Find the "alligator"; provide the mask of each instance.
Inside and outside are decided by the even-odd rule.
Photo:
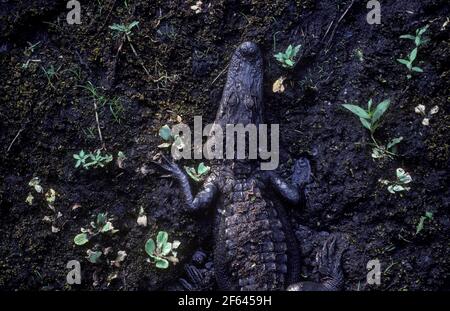
[[[325,242],[317,257],[318,270],[322,277],[320,282],[300,281],[300,256],[298,244],[283,205],[305,206],[305,186],[310,182],[311,166],[307,157],[302,157],[295,161],[290,183],[286,182],[274,171],[262,171],[258,164],[258,160],[243,159],[222,160],[212,163],[212,169],[198,193],[194,197],[187,175],[170,159],[163,155],[158,165],[166,171],[179,182],[187,209],[192,211],[204,209],[212,206],[217,207],[215,232],[214,263],[214,271],[217,284],[220,290],[239,290],[246,291],[261,290],[330,291],[342,289],[343,281],[343,274],[341,266],[342,253],[339,249],[337,235],[332,235]],[[263,120],[263,62],[260,49],[254,42],[244,42],[236,49],[231,59],[220,105],[214,122],[222,126],[226,124],[261,124]],[[194,266],[188,266],[186,270],[191,281],[201,282],[201,276]],[[273,192],[279,196],[281,200],[273,200]]]

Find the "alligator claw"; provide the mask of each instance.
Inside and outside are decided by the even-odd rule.
[[[189,281],[183,278],[179,280],[183,288],[188,291],[195,291],[203,289],[205,281],[205,278],[201,270],[192,265],[188,264],[184,266],[185,271],[189,280]]]

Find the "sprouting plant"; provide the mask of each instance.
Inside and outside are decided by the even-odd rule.
[[[170,261],[174,264],[178,263],[177,253],[176,250],[182,242],[175,240],[172,243],[168,242],[168,233],[164,231],[159,231],[156,238],[156,243],[152,238],[148,239],[145,245],[145,251],[150,257],[149,261],[154,262],[156,267],[162,269],[168,268]]]
[[[432,116],[433,115],[439,112],[439,108],[437,105],[432,107],[428,113],[426,113],[426,106],[421,104],[419,104],[419,105],[415,107],[415,112],[418,114],[422,115],[424,118],[422,121],[422,125],[427,126],[429,125],[429,122]]]
[[[410,187],[406,186],[412,181],[412,179],[409,173],[405,172],[405,170],[401,168],[397,168],[396,173],[396,177],[397,177],[395,181],[385,180],[380,180],[381,183],[388,186],[387,189],[390,193],[394,194],[398,192],[409,191]]]
[[[133,28],[139,25],[139,21],[134,21],[128,24],[114,24],[108,27],[113,31],[115,37],[121,37],[122,42],[118,48],[118,52],[120,52],[123,46],[123,42],[126,40],[129,44],[134,54],[138,59],[140,62],[142,67],[148,76],[150,76],[149,72],[145,66],[142,60],[139,56],[132,43],[131,37]]]
[[[129,24],[114,24],[108,27],[115,32],[116,37],[117,36],[121,34],[123,34],[129,38],[131,36],[133,28],[139,25],[139,23],[138,21],[134,21]]]
[[[57,78],[58,77],[58,73],[61,67],[61,66],[56,69],[55,68],[53,65],[50,65],[47,69],[41,66],[42,71],[43,71],[45,76],[46,76],[48,83],[51,87],[55,89],[55,88],[52,82],[53,78]]]
[[[114,97],[110,99],[106,96],[102,94],[102,92],[89,81],[88,81],[86,85],[80,87],[88,91],[95,102],[95,104],[101,107],[108,105],[111,113],[114,119],[119,124],[122,118],[123,118],[124,110],[122,103],[118,97]]]
[[[98,263],[100,260],[100,258],[102,255],[103,254],[102,251],[94,251],[90,249],[88,249],[86,253],[87,253],[86,259],[87,257],[88,261],[94,264]]]
[[[94,168],[103,167],[108,163],[112,161],[114,157],[110,154],[108,154],[102,155],[101,150],[97,150],[93,153],[90,152],[86,154],[82,149],[78,154],[74,154],[73,156],[76,161],[75,168],[82,167],[87,170],[92,167]]]
[[[402,39],[406,39],[411,40],[415,42],[416,47],[418,47],[428,42],[430,40],[428,39],[423,39],[422,36],[427,30],[429,27],[429,25],[426,25],[425,27],[417,29],[415,35],[406,34],[399,37]]]
[[[367,110],[364,109],[356,105],[351,104],[347,104],[341,105],[350,111],[357,116],[358,116],[363,126],[367,129],[373,134],[378,127],[381,121],[381,117],[386,111],[389,107],[390,103],[390,99],[387,99],[378,104],[376,108],[372,109],[373,100],[371,98],[368,102]]]
[[[285,52],[280,52],[274,55],[277,61],[281,63],[282,67],[287,68],[293,68],[295,64],[295,59],[302,45],[298,45],[294,47],[291,45],[289,45]]]
[[[421,216],[419,222],[416,227],[416,235],[420,233],[423,229],[424,227],[425,221],[431,221],[433,218],[433,212],[426,211],[428,212],[425,212],[424,216]]]
[[[166,124],[166,125],[162,126],[159,131],[159,135],[165,142],[159,145],[158,147],[161,148],[167,148],[172,146],[173,145],[179,149],[180,150],[184,148],[186,144],[184,144],[181,136],[174,134],[173,136],[171,128]]]
[[[211,167],[206,166],[202,161],[198,166],[197,170],[196,171],[195,167],[190,167],[184,166],[185,170],[190,177],[195,181],[197,182],[201,181],[204,176],[209,172],[210,168]]]
[[[375,139],[374,134],[376,130],[379,126],[381,122],[381,118],[390,106],[390,101],[391,100],[387,99],[378,104],[374,109],[373,104],[373,100],[369,99],[366,111],[364,108],[351,104],[347,104],[341,105],[350,111],[359,118],[361,123],[364,127],[370,131],[372,141],[374,147],[372,151],[372,158],[381,158],[385,156],[395,156],[395,146],[403,139],[402,137],[394,139],[385,146],[381,144]]]
[[[96,218],[96,222],[92,221],[90,224],[91,228],[85,229],[81,227],[81,233],[74,237],[74,243],[79,246],[87,243],[92,238],[100,234],[113,234],[119,231],[114,228],[112,222],[112,218],[108,218],[107,213],[99,213]]]
[[[119,151],[117,155],[117,157],[116,162],[119,168],[123,168],[124,166],[124,161],[126,160],[126,156],[124,152],[120,151]]]
[[[422,36],[427,30],[428,29],[428,25],[424,27],[416,30],[416,34],[415,35],[411,35],[407,34],[399,37],[403,39],[413,40],[415,44],[415,48],[409,53],[408,58],[409,59],[397,59],[398,62],[406,66],[409,72],[407,76],[408,80],[412,78],[412,74],[413,72],[422,73],[423,69],[417,66],[414,66],[413,64],[417,57],[419,47],[429,41],[427,40],[429,39],[423,39]]]

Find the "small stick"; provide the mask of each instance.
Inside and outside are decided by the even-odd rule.
[[[97,110],[97,108],[98,110],[96,101],[94,98],[93,103],[94,103],[95,117],[97,125],[97,128],[100,140],[102,147],[102,149],[105,149],[105,145],[103,141],[102,133],[100,127],[99,119]]]
[[[354,4],[354,0],[352,0],[352,2],[350,4],[339,19],[336,24],[334,28],[333,29],[332,33],[327,45],[328,46],[330,45],[333,39],[338,26],[340,22],[341,22],[348,12],[353,5]]]
[[[227,70],[228,66],[228,64],[216,77],[212,82],[211,85],[213,85],[220,76]]]
[[[20,129],[17,133],[16,135],[10,144],[6,152],[8,153],[10,150],[12,146],[17,139],[20,134],[23,130],[24,129]]]

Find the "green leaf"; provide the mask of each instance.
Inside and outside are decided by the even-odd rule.
[[[412,67],[412,70],[416,72],[423,73],[423,69],[419,67]]]
[[[293,67],[295,63],[290,59],[287,59],[283,62],[286,62],[284,63],[290,67]]]
[[[418,33],[419,36],[423,35],[427,30],[429,27],[429,25],[426,25],[426,26],[420,29]]]
[[[168,239],[168,233],[164,231],[159,231],[157,235],[156,242],[157,248],[161,249],[163,245],[167,243]]]
[[[167,142],[165,143],[161,143],[163,144],[158,145],[158,148],[167,148],[171,146],[172,144]]]
[[[202,161],[198,166],[198,167],[197,171],[199,175],[203,175],[207,173],[210,169],[210,167],[206,166]]]
[[[100,251],[92,251],[88,250],[88,255],[87,259],[92,263],[98,263],[99,260],[102,254],[102,252]]]
[[[97,227],[102,227],[106,224],[107,218],[107,217],[106,213],[99,213],[97,216],[96,223]]]
[[[293,57],[294,55],[295,57],[298,53],[301,47],[301,45],[297,45],[294,49]]]
[[[371,112],[371,108],[373,103],[373,99],[371,98],[368,102],[368,110],[367,110],[370,115]]]
[[[88,237],[86,233],[82,233],[77,235],[76,235],[74,239],[74,243],[79,246],[82,245],[86,244],[89,240],[88,241]]]
[[[408,35],[410,34],[406,35],[399,36],[401,37],[399,38],[404,39],[415,40],[416,37],[412,35]]]
[[[343,104],[342,106],[347,109],[349,110],[356,115],[361,118],[368,119],[370,119],[370,115],[362,108],[358,106],[350,104]]]
[[[395,138],[390,142],[388,143],[387,147],[388,151],[390,149],[399,143],[403,140],[403,137],[398,137],[400,138]]]
[[[389,107],[390,103],[390,101],[391,100],[387,99],[379,103],[374,112],[372,116],[372,124],[376,123],[381,117]]]
[[[164,125],[159,131],[159,136],[165,140],[169,140],[172,136],[170,127],[168,125]]]
[[[420,46],[421,44],[421,39],[418,35],[418,37],[415,37],[415,44],[416,46]]]
[[[425,214],[425,218],[426,217],[429,219],[433,219],[433,212],[428,212],[428,210]]]
[[[426,218],[423,216],[421,216],[418,224],[416,228],[416,235],[422,231],[424,226],[424,222]]]
[[[186,167],[186,166],[184,167],[186,172],[194,181],[199,182],[200,180],[200,179],[194,168],[190,167]]]
[[[360,118],[360,120],[363,126],[370,131],[372,131],[372,127],[369,121],[363,118]]]
[[[415,60],[417,56],[418,48],[416,48],[418,47],[414,48],[411,52],[409,56],[409,59],[411,63]]]
[[[398,62],[407,66],[410,64],[410,61],[403,59],[397,59]]]
[[[104,233],[105,233],[112,230],[113,228],[112,223],[110,222],[108,222],[102,227],[101,232]]]
[[[159,259],[156,259],[156,267],[162,269],[167,269],[169,265],[169,262],[165,259],[161,258],[157,258]]]
[[[293,48],[293,46],[291,45],[289,45],[285,52],[286,55],[291,56],[292,56]]]
[[[163,256],[167,256],[165,255],[169,254],[172,249],[172,243],[168,243],[170,242],[163,244],[162,246],[161,255]]]
[[[145,245],[145,249],[146,253],[150,256],[154,256],[155,250],[156,248],[155,243],[152,238],[148,239]]]

